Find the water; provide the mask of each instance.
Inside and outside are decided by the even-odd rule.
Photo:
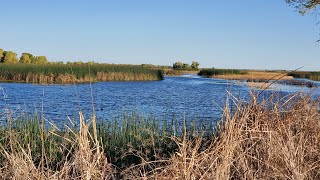
[[[229,92],[238,98],[247,99],[251,87],[241,85],[233,81],[205,78],[194,75],[185,75],[178,77],[165,77],[164,81],[144,82],[101,82],[92,84],[92,96],[90,84],[64,85],[39,85],[20,83],[0,83],[1,90],[0,109],[1,110],[0,119],[4,119],[5,115],[4,111],[5,107],[9,107],[14,116],[24,113],[34,114],[36,112],[45,114],[46,119],[58,124],[67,121],[67,117],[76,118],[80,109],[85,115],[90,116],[92,109],[92,97],[95,110],[99,119],[103,119],[107,120],[121,115],[125,112],[129,113],[135,112],[145,116],[150,115],[154,117],[165,118],[169,118],[176,117],[181,120],[185,117],[190,120],[205,121],[213,121],[219,119],[223,113],[221,109],[224,106]],[[309,91],[309,89],[296,86],[278,85],[274,85],[270,91],[276,90],[284,95],[299,91]],[[320,95],[319,88],[314,93]]]

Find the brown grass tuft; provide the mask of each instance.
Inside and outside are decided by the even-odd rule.
[[[225,121],[219,135],[215,138],[211,139],[211,145],[204,150],[200,150],[201,139],[187,141],[184,137],[178,141],[180,148],[179,152],[173,155],[167,167],[163,168],[162,172],[153,175],[152,178],[169,179],[320,179],[320,123],[319,100],[314,101],[309,97],[298,97],[296,95],[285,102],[277,102],[272,104],[266,100],[262,102],[253,101],[248,104],[238,104],[238,108],[235,113],[231,115],[229,107],[225,109]]]
[[[47,167],[43,172],[41,166],[46,166],[42,164],[38,166],[36,166],[33,160],[32,152],[30,150],[26,150],[19,145],[16,140],[13,140],[18,147],[7,150],[1,146],[1,153],[5,156],[7,161],[5,166],[0,169],[2,179],[89,179],[115,179],[115,172],[112,166],[108,162],[105,156],[102,148],[97,141],[94,141],[94,137],[98,135],[89,133],[89,128],[92,122],[95,121],[95,116],[87,123],[85,122],[84,117],[80,111],[79,115],[80,123],[80,128],[79,132],[73,132],[76,138],[74,143],[76,147],[73,153],[68,155],[70,157],[63,163],[64,165],[58,170],[54,171]]]

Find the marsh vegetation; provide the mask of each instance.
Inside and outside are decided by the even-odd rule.
[[[115,120],[107,124],[99,124],[94,115],[86,120],[80,111],[78,127],[70,125],[60,129],[53,125],[45,127],[43,117],[36,118],[8,119],[6,126],[1,128],[1,178],[54,179],[97,179],[106,178],[117,179],[122,178],[126,179],[149,178],[173,179],[177,178],[190,179],[288,179],[320,179],[320,140],[319,100],[305,95],[295,94],[281,100],[276,96],[257,101],[257,96],[253,95],[250,102],[242,102],[235,99],[229,102],[237,102],[237,107],[235,111],[231,111],[227,105],[220,123],[212,129],[200,129],[187,123],[177,126],[174,121],[156,121],[133,114],[126,116],[122,119]]]
[[[46,64],[42,65],[32,64],[0,64],[0,81],[18,82],[37,83],[43,83],[47,84],[56,83],[81,83],[86,82],[109,81],[143,81],[158,80],[162,80],[162,74],[160,70],[156,70],[145,68],[139,65],[124,65],[102,64],[89,64]]]
[[[287,74],[296,78],[305,78],[310,79],[316,81],[320,81],[320,72],[318,71],[299,71],[295,72],[291,72]]]

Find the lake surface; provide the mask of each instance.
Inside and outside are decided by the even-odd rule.
[[[0,108],[1,110],[0,119],[4,120],[5,114],[5,108],[8,107],[13,114],[13,116],[17,116],[22,113],[27,113],[31,114],[44,112],[45,118],[58,124],[67,121],[67,117],[75,118],[80,110],[86,115],[90,116],[92,109],[92,99],[98,118],[108,120],[123,115],[124,112],[129,113],[135,112],[145,116],[152,115],[153,117],[166,118],[178,117],[181,121],[185,116],[188,120],[207,121],[214,121],[220,118],[222,113],[221,107],[225,104],[229,91],[236,97],[247,99],[251,88],[232,81],[217,79],[204,78],[194,75],[186,75],[178,77],[165,77],[163,81],[145,82],[102,82],[90,84],[64,85],[38,85],[22,83],[0,83],[1,91]],[[265,92],[277,91],[281,96],[300,91],[308,92],[311,90],[305,87],[282,85],[274,85],[271,89]],[[319,89],[313,89],[315,96],[320,95]],[[92,88],[92,96],[91,95],[91,86]]]

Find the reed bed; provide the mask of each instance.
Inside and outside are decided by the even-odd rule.
[[[4,178],[21,177],[23,173],[29,173],[31,179],[38,179],[41,174],[40,166],[44,165],[45,176],[49,179],[54,178],[69,177],[72,179],[80,173],[72,174],[71,169],[76,168],[72,163],[76,160],[75,154],[77,154],[83,143],[89,143],[89,145],[85,145],[88,151],[100,149],[99,153],[103,152],[103,158],[114,168],[112,176],[119,178],[126,175],[125,171],[130,167],[133,167],[146,162],[153,162],[168,158],[176,151],[178,147],[171,137],[182,135],[182,124],[177,121],[179,120],[174,118],[170,120],[162,119],[157,119],[151,115],[146,118],[134,112],[129,114],[125,113],[119,117],[108,120],[97,120],[93,123],[94,117],[87,119],[80,113],[78,122],[69,121],[64,125],[56,126],[46,121],[45,125],[46,129],[42,129],[43,124],[41,115],[30,116],[24,115],[15,119],[8,118],[6,125],[0,128],[0,165]],[[13,169],[10,170],[6,169],[14,165],[16,157],[20,159],[16,161],[27,161],[28,167],[32,166],[35,171],[29,172],[17,172]],[[192,137],[196,133],[212,127],[199,125],[194,121],[186,124],[189,128],[189,133],[188,137]],[[87,138],[88,142],[79,141],[79,136],[83,136],[83,131],[87,131]],[[158,161],[157,166],[164,163]],[[42,158],[43,152],[45,156],[43,161]],[[149,170],[154,169],[150,167],[146,167]],[[33,177],[33,173],[39,174]],[[83,130],[84,127],[88,129]],[[93,148],[89,150],[88,147]]]
[[[285,80],[292,79],[293,77],[289,75],[287,75],[287,73],[280,72],[260,71],[242,70],[222,69],[206,69],[202,71],[200,71],[198,75],[208,77],[236,80],[245,80],[249,82],[264,82],[268,83],[271,80]]]
[[[247,72],[242,70],[234,69],[215,69],[211,68],[213,69],[201,69],[199,73],[197,74],[200,76],[211,77],[219,75],[239,75],[246,74]]]
[[[287,74],[296,78],[305,78],[310,79],[316,81],[320,81],[320,72],[318,71],[309,72],[305,71],[298,71],[294,72],[291,72]]]
[[[1,127],[1,139],[0,143],[1,161],[1,179],[143,179],[320,179],[320,100],[310,96],[298,94],[282,98],[275,96],[269,96],[265,98],[252,94],[252,99],[248,102],[239,101],[231,96],[229,103],[233,102],[236,106],[227,103],[220,123],[213,129],[199,129],[200,125],[193,125],[185,120],[179,124],[178,120],[164,121],[152,118],[145,118],[133,113],[108,122],[98,122],[94,116],[86,120],[80,112],[78,126],[65,126],[64,130],[53,126],[43,127],[44,117],[20,121],[9,119],[5,127]],[[233,111],[228,107],[237,107]]]
[[[102,64],[47,64],[43,65],[29,64],[0,64],[0,81],[26,82],[31,83],[76,83],[96,81],[143,81],[158,80],[162,80],[162,75],[161,71],[145,68],[141,66],[137,65],[124,65]]]
[[[200,72],[193,69],[194,70],[178,70],[166,69],[161,70],[164,72],[162,73],[168,76],[180,76],[186,74],[195,74],[195,75],[199,73]]]

